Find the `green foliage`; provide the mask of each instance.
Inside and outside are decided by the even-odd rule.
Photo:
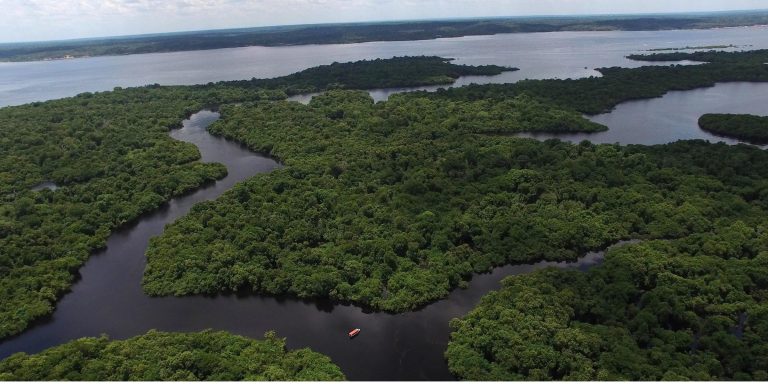
[[[719,135],[738,139],[760,144],[768,143],[768,117],[750,115],[726,114],[705,114],[699,120],[699,126],[704,130]]]
[[[473,274],[501,264],[542,260],[573,260],[583,253],[626,238],[665,239],[614,250],[604,265],[584,274],[571,271],[548,271],[508,280],[501,292],[488,296],[477,310],[458,322],[447,354],[451,370],[464,379],[766,379],[766,241],[764,233],[768,203],[768,153],[752,147],[690,141],[650,147],[541,142],[498,135],[524,131],[593,131],[605,128],[589,122],[576,112],[600,112],[626,99],[657,96],[671,89],[689,89],[723,81],[768,81],[767,66],[748,63],[715,63],[698,66],[603,70],[603,78],[535,81],[400,95],[376,105],[366,93],[336,89],[313,99],[309,105],[276,100],[290,89],[289,81],[264,91],[256,81],[189,87],[153,87],[117,91],[0,110],[0,172],[3,204],[0,216],[2,336],[18,332],[33,318],[49,312],[54,299],[69,286],[73,272],[114,227],[186,190],[221,175],[221,167],[196,163],[196,152],[167,138],[166,129],[203,105],[221,105],[222,118],[210,130],[285,161],[286,168],[242,182],[216,201],[200,204],[151,242],[143,286],[152,295],[211,293],[249,289],[262,293],[331,298],[391,311],[406,311],[443,297]],[[63,187],[54,191],[31,192],[29,188],[47,179]],[[66,363],[60,368],[42,371],[76,375],[82,366]],[[21,372],[34,371],[35,362],[19,356]],[[269,367],[266,378],[284,378],[285,373]],[[430,73],[418,70],[408,77],[420,82]],[[338,84],[302,83],[328,90]],[[193,378],[175,370],[168,378]],[[338,79],[333,65],[328,76],[324,79]]]
[[[608,111],[620,103],[631,100],[659,97],[672,90],[689,90],[697,88],[713,86],[717,82],[743,81],[762,82],[768,81],[768,65],[745,63],[725,64],[715,63],[692,66],[677,65],[668,67],[658,66],[635,68],[621,68],[615,67],[598,69],[604,76],[579,79],[553,80],[527,80],[512,84],[469,85],[464,87],[441,90],[435,93],[417,92],[409,94],[415,97],[427,97],[439,99],[460,100],[504,99],[517,96],[524,93],[550,101],[563,108],[574,109],[582,113],[596,114]]]
[[[167,136],[169,128],[179,126],[183,118],[205,107],[237,102],[279,99],[284,98],[288,80],[276,79],[272,90],[253,86],[260,81],[232,82],[186,87],[167,87],[153,86],[99,93],[86,93],[72,98],[0,109],[0,268],[0,339],[20,332],[33,320],[52,312],[54,303],[71,285],[76,272],[93,250],[104,246],[107,238],[113,230],[160,206],[171,198],[225,176],[226,170],[222,165],[198,163],[199,153],[193,145],[173,140]],[[322,89],[337,86],[340,81],[350,81],[346,85],[368,88],[382,84],[376,76],[412,65],[417,68],[396,79],[403,85],[421,84],[425,77],[484,72],[496,69],[456,66],[438,58],[399,58],[379,61],[326,66],[293,76],[298,86],[310,86]],[[54,190],[33,191],[32,187],[43,181],[53,181],[61,188]],[[366,76],[339,78],[338,66],[355,73],[358,66]],[[435,71],[430,71],[426,64],[435,65]]]
[[[569,31],[648,30],[691,29],[759,25],[768,24],[768,13],[761,11],[751,11],[702,15],[652,16],[617,17],[613,16],[543,17],[413,21],[377,23],[356,23],[211,30],[172,34],[147,35],[49,42],[21,43],[0,45],[0,61],[24,61],[71,57],[133,54],[144,53],[184,51],[249,46],[284,46],[289,45],[355,43],[374,41],[403,41],[509,33]]]
[[[33,355],[18,353],[0,362],[0,381],[229,381],[337,381],[346,379],[341,371],[328,357],[307,349],[287,351],[284,339],[279,338],[272,332],[267,333],[264,340],[255,340],[222,332],[205,331],[198,333],[170,333],[151,331],[144,335],[125,340],[110,340],[106,337],[78,339]]]
[[[451,84],[458,78],[462,76],[486,76],[497,75],[507,71],[514,71],[518,68],[509,68],[492,65],[480,66],[457,65],[450,63],[449,59],[423,56],[419,57],[396,57],[389,59],[364,60],[350,63],[336,63],[312,68],[287,76],[271,79],[256,79],[249,81],[225,82],[229,85],[237,84],[260,88],[283,89],[290,95],[316,92],[334,88],[358,89],[389,88],[412,86]]]
[[[768,277],[768,239],[764,222],[755,227],[735,220],[710,232],[699,233],[673,241],[650,241],[609,250],[605,263],[586,272],[552,269],[506,279],[501,290],[485,296],[477,307],[463,318],[452,321],[453,332],[446,355],[451,371],[464,380],[639,380],[648,381],[671,380],[766,380],[768,369]]]
[[[56,299],[69,288],[75,272],[93,250],[103,246],[112,230],[159,206],[170,198],[222,177],[227,173],[222,165],[198,163],[199,153],[193,145],[171,140],[167,134],[169,127],[177,125],[190,112],[202,108],[202,102],[174,89],[140,88],[112,93],[88,94],[64,100],[0,109],[0,242],[0,338],[19,332],[33,319],[51,312]],[[54,181],[61,187],[56,190],[31,191],[31,187],[44,180]]]
[[[546,122],[583,121],[582,117],[527,96],[471,101],[401,95],[376,104],[362,92],[334,91],[314,98],[309,106],[283,102],[263,102],[222,108],[223,118],[211,127],[212,132],[244,142],[255,150],[267,152],[283,160],[287,168],[243,182],[216,201],[198,205],[189,215],[173,224],[149,245],[144,290],[153,295],[182,295],[246,289],[272,294],[290,294],[302,297],[328,297],[390,311],[406,311],[443,297],[474,273],[507,263],[540,260],[572,260],[582,253],[626,237],[667,238],[712,229],[716,217],[759,217],[762,212],[768,154],[751,148],[737,148],[693,142],[658,147],[578,146],[555,141],[541,142],[483,134],[487,132],[509,132],[547,127]]]
[[[717,45],[695,46],[690,46],[671,48],[661,48],[649,49],[645,51],[652,52],[662,52],[671,51],[702,50],[709,49],[707,50],[721,49],[736,48],[740,47],[732,44],[728,45]]]
[[[714,63],[748,63],[760,65],[768,62],[768,50],[764,49],[762,50],[753,50],[747,51],[727,52],[712,50],[704,52],[678,52],[628,55],[627,57],[632,60],[654,62],[665,61],[680,61],[685,60]]]

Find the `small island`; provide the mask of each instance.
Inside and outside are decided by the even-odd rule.
[[[207,106],[274,101],[302,92],[450,84],[460,76],[493,75],[513,69],[499,66],[472,66],[453,64],[449,58],[419,56],[329,64],[279,78],[221,82],[195,86],[150,86],[95,93],[85,93],[71,98],[0,109],[0,136],[25,139],[0,141],[0,195],[15,197],[5,201],[0,213],[0,322],[0,339],[21,332],[32,320],[53,312],[55,302],[74,283],[73,275],[93,250],[104,246],[110,232],[156,208],[169,199],[224,177],[228,173],[225,165],[200,162],[200,153],[194,145],[177,141],[168,136],[168,129],[180,127],[183,119]],[[557,114],[547,103],[520,100],[521,114],[556,127],[585,128],[598,127],[573,111]],[[518,112],[497,104],[495,120]],[[516,129],[509,121],[500,120],[497,129]],[[56,127],[79,126],[77,135]],[[477,115],[481,109],[469,110]],[[53,185],[67,187],[54,190]],[[537,111],[549,108],[551,113]],[[331,112],[343,109],[335,106]]]
[[[327,65],[277,79],[256,79],[191,86],[149,86],[94,93],[0,109],[0,144],[0,192],[7,198],[0,221],[0,339],[17,334],[48,315],[76,279],[75,271],[119,228],[175,197],[225,176],[224,164],[204,163],[193,144],[172,139],[167,133],[196,111],[215,107],[221,117],[206,130],[280,160],[282,168],[245,179],[216,199],[198,204],[149,243],[142,287],[152,296],[248,293],[350,303],[372,310],[407,312],[444,298],[478,274],[500,265],[573,260],[626,238],[644,241],[607,252],[604,263],[587,271],[549,269],[507,279],[499,291],[486,295],[474,310],[451,323],[453,332],[445,356],[450,372],[463,380],[767,380],[766,273],[768,210],[760,195],[768,175],[768,151],[696,140],[650,146],[579,143],[506,137],[503,133],[591,131],[605,129],[583,117],[609,110],[623,101],[657,97],[671,90],[690,90],[728,81],[768,82],[768,51],[706,53],[706,65],[599,68],[601,77],[520,81],[397,94],[377,104],[364,89],[395,83],[416,84],[478,72],[494,73],[501,68],[457,67],[447,59],[423,57]],[[152,333],[129,340],[82,339],[33,355],[17,354],[0,363],[0,380],[192,380],[319,380],[343,378],[328,359],[309,350],[287,351],[282,340],[270,334],[264,342],[211,332],[193,335]],[[286,96],[307,89],[325,90],[306,105],[285,100]],[[67,187],[38,194],[30,189],[44,179]],[[31,337],[35,350],[56,341]]]
[[[18,353],[0,362],[0,381],[199,381],[336,381],[346,379],[340,369],[326,356],[307,349],[288,350],[283,339],[268,331],[263,340],[256,340],[219,331],[205,331],[197,333],[169,333],[154,331],[126,340],[111,340],[105,336],[78,339],[33,355]]]
[[[695,50],[699,50],[708,49],[706,50],[718,49],[739,48],[739,46],[732,44],[726,45],[718,45],[696,46],[689,46],[673,48],[658,48],[645,50],[648,52],[656,52],[677,51]]]
[[[678,51],[668,52],[660,52],[649,54],[634,54],[626,56],[628,59],[636,61],[654,62],[681,61],[686,60],[691,61],[722,64],[756,64],[761,65],[767,61],[768,55],[768,50],[764,49],[756,50],[727,52],[713,49],[714,50],[691,52],[682,52]]]
[[[741,140],[756,144],[764,144],[768,143],[768,117],[745,114],[705,114],[699,120],[699,125],[703,130],[717,135]]]

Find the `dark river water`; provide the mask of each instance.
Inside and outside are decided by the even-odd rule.
[[[492,273],[475,276],[468,289],[455,291],[446,299],[414,312],[402,314],[371,313],[354,306],[336,305],[327,301],[310,301],[249,295],[240,297],[236,295],[151,298],[143,293],[140,284],[146,261],[144,254],[150,238],[160,235],[165,225],[186,214],[195,203],[216,198],[236,183],[259,173],[269,172],[280,167],[274,160],[254,154],[237,143],[208,134],[205,128],[218,118],[217,112],[201,111],[184,122],[183,128],[172,132],[171,137],[198,145],[204,161],[224,163],[230,172],[226,178],[188,195],[174,199],[161,209],[118,231],[109,238],[106,249],[93,255],[80,271],[81,278],[61,300],[52,316],[19,335],[0,344],[0,359],[21,351],[32,353],[81,337],[107,334],[114,338],[127,338],[154,329],[169,331],[196,331],[210,328],[258,338],[270,329],[287,338],[289,348],[307,347],[330,356],[349,378],[355,380],[448,380],[452,379],[443,357],[449,335],[449,321],[470,311],[484,294],[499,287],[500,280],[507,276],[526,273],[549,266],[568,268],[586,268],[600,262],[603,252],[590,253],[575,263],[541,263],[497,268]],[[346,332],[357,327],[362,329],[361,335],[351,341]]]

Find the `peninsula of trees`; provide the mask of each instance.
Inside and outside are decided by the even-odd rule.
[[[308,25],[216,30],[62,41],[6,44],[0,44],[0,61],[28,61],[80,57],[199,50],[249,46],[276,46],[318,44],[339,44],[378,41],[404,41],[508,33],[569,31],[583,31],[700,29],[760,25],[768,24],[768,11],[743,11],[701,14],[545,17],[529,17],[418,21]]]
[[[287,350],[285,341],[271,332],[267,333],[264,340],[255,340],[222,332],[207,331],[196,333],[170,333],[151,331],[144,335],[125,340],[111,340],[106,337],[78,339],[33,355],[18,353],[0,362],[0,381],[338,381],[346,379],[339,368],[327,357],[307,349]]]
[[[763,144],[768,143],[768,117],[743,114],[704,114],[699,120],[699,126],[704,130],[720,136],[734,138],[758,144]]]
[[[314,75],[335,81],[325,85],[294,76],[300,87],[329,90],[306,105],[284,101],[292,82],[270,84],[256,80],[185,87],[148,86],[0,109],[0,232],[0,338],[20,332],[33,320],[50,312],[57,297],[71,285],[75,271],[114,229],[178,194],[224,175],[221,165],[199,163],[194,147],[168,139],[167,130],[203,106],[218,106],[223,118],[208,129],[284,161],[285,168],[242,182],[217,200],[200,204],[150,243],[143,287],[152,295],[184,295],[244,290],[265,294],[286,294],[308,298],[330,298],[382,310],[404,312],[441,298],[474,274],[498,265],[541,260],[567,260],[627,238],[645,241],[609,251],[604,264],[588,272],[547,270],[507,280],[499,292],[488,295],[474,311],[455,322],[447,355],[450,371],[465,379],[629,379],[766,380],[768,376],[768,153],[753,146],[687,141],[654,146],[577,144],[517,138],[507,134],[528,131],[567,132],[604,130],[581,115],[609,110],[622,101],[659,96],[668,91],[706,87],[722,81],[768,81],[765,51],[746,53],[712,53],[704,65],[601,69],[603,77],[572,80],[540,80],[394,95],[386,102],[374,103],[367,93],[352,89],[379,83],[375,71],[355,80],[339,76],[332,65]],[[413,71],[403,82],[417,83],[465,70],[444,63]],[[20,355],[0,364],[0,372],[34,372],[35,358]],[[85,365],[63,363],[54,373],[77,378]],[[74,357],[70,346],[39,362],[48,364]],[[60,189],[35,191],[30,188],[45,180],[56,181]],[[388,61],[356,64],[368,68],[386,68]],[[412,62],[437,58],[393,59],[393,65]],[[226,380],[244,371],[228,366]]]
[[[695,52],[677,52],[644,54],[638,54],[626,56],[632,60],[654,62],[667,62],[687,60],[694,61],[714,63],[749,64],[764,64],[768,58],[768,49],[750,50],[744,51],[726,52],[714,50]]]

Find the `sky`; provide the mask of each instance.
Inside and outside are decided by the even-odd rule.
[[[209,29],[267,26],[273,25],[463,17],[589,14],[698,12],[730,10],[761,9],[768,8],[768,0],[0,0],[0,42],[33,41]]]

